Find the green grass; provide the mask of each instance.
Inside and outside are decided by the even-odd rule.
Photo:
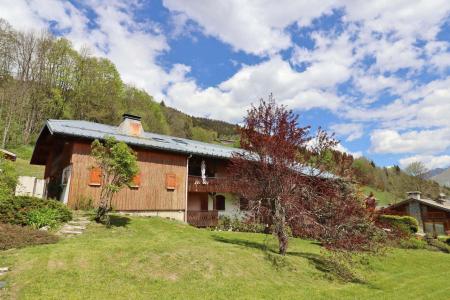
[[[31,165],[28,160],[17,158],[15,162],[16,170],[18,175],[21,176],[32,176],[41,179],[44,177],[44,171],[45,167],[44,166],[36,165]]]
[[[17,158],[15,162],[16,169],[19,176],[32,176],[41,179],[44,177],[44,173],[45,167],[37,165],[30,165],[30,161],[33,151],[33,147],[28,145],[23,145],[18,147],[7,149],[16,154]]]
[[[122,225],[107,229],[99,225],[91,225],[82,236],[65,239],[56,244],[36,246],[22,249],[0,252],[0,266],[11,266],[11,272],[6,276],[7,288],[0,291],[0,299],[306,299],[448,299],[450,292],[448,281],[450,274],[450,256],[444,253],[421,250],[394,250],[383,256],[370,259],[370,264],[358,267],[365,278],[366,283],[345,283],[337,279],[331,280],[328,273],[321,271],[321,248],[311,241],[292,239],[287,257],[282,264],[274,264],[278,255],[264,249],[266,243],[271,250],[276,247],[275,240],[262,234],[223,232],[213,232],[194,228],[176,222],[154,218],[121,218],[114,220]]]
[[[381,191],[371,187],[367,186],[363,186],[362,189],[364,194],[367,196],[372,192],[375,196],[377,200],[377,205],[380,206],[385,206],[398,202],[402,200],[395,195],[389,192],[385,191]]]

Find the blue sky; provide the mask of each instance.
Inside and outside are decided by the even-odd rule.
[[[236,122],[240,122],[250,104],[272,92],[277,100],[300,114],[302,125],[321,126],[336,133],[341,141],[340,149],[356,155],[363,155],[383,166],[398,164],[404,167],[412,161],[422,161],[430,168],[450,166],[450,17],[450,2],[442,0],[409,1],[405,0],[380,1],[283,1],[205,1],[193,0],[129,1],[125,4],[118,1],[90,0],[86,1],[26,0],[6,1],[0,0],[0,17],[4,18],[16,28],[26,30],[50,29],[55,35],[67,37],[78,50],[86,46],[93,55],[107,57],[115,63],[124,81],[146,90],[156,98],[189,114]]]

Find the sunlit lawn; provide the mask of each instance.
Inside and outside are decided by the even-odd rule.
[[[91,225],[82,236],[66,239],[54,244],[0,252],[0,266],[10,266],[12,270],[6,277],[8,287],[0,293],[0,299],[186,299],[344,299],[450,299],[450,255],[442,253],[423,250],[394,250],[386,255],[371,259],[370,264],[358,268],[365,278],[366,283],[345,283],[320,270],[320,247],[312,242],[292,238],[287,259],[281,264],[273,264],[273,258],[279,257],[270,250],[277,247],[272,238],[261,234],[217,232],[193,228],[176,222],[154,218],[130,218],[121,217],[114,220],[119,226],[107,229],[99,225]],[[269,251],[265,249],[265,244],[269,245]]]

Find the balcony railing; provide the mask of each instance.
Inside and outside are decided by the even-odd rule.
[[[230,188],[226,178],[208,177],[204,179],[200,176],[188,175],[188,191],[191,192],[232,192]]]
[[[428,212],[424,214],[424,217],[427,219],[445,219],[447,217],[445,212]]]
[[[217,226],[218,222],[218,212],[217,210],[214,210],[210,211],[187,211],[187,222],[192,225],[198,227],[210,227]]]

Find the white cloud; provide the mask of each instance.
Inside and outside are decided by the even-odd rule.
[[[306,27],[313,19],[331,11],[333,1],[328,0],[312,2],[308,1],[291,1],[287,0],[275,1],[246,1],[234,0],[217,2],[196,0],[192,1],[174,0],[163,0],[164,5],[171,10],[185,15],[199,24],[205,34],[215,37],[230,45],[235,49],[259,55],[275,54],[280,50],[288,48],[292,45],[291,37],[285,30],[286,26],[296,23]]]
[[[349,150],[340,143],[335,147],[335,150],[352,155],[354,158],[358,158],[362,156],[364,156],[363,155],[362,151],[353,152]]]
[[[416,131],[409,131],[402,134],[394,130],[387,129],[377,130],[373,131],[371,135],[371,147],[373,152],[380,153],[438,153],[447,150],[450,146],[450,128],[445,128],[441,129]]]
[[[341,124],[335,124],[330,127],[332,131],[334,131],[337,135],[346,137],[346,141],[350,142],[358,139],[362,137],[364,133],[364,129],[362,124],[354,123],[343,123]]]
[[[261,97],[266,98],[271,91],[280,103],[288,106],[293,109],[307,110],[313,108],[323,108],[335,111],[341,104],[342,100],[329,90],[320,88],[316,81],[316,77],[310,76],[306,73],[298,73],[286,62],[278,56],[260,64],[251,66],[245,66],[229,79],[221,83],[216,87],[211,87],[204,89],[199,88],[194,80],[176,83],[170,86],[167,91],[168,103],[189,113],[236,122],[240,122],[250,104],[258,101]]]
[[[414,162],[421,162],[429,169],[441,168],[445,168],[450,166],[450,155],[440,155],[435,156],[431,155],[416,155],[414,156],[408,157],[400,159],[400,166],[403,168],[407,167],[410,164]]]

